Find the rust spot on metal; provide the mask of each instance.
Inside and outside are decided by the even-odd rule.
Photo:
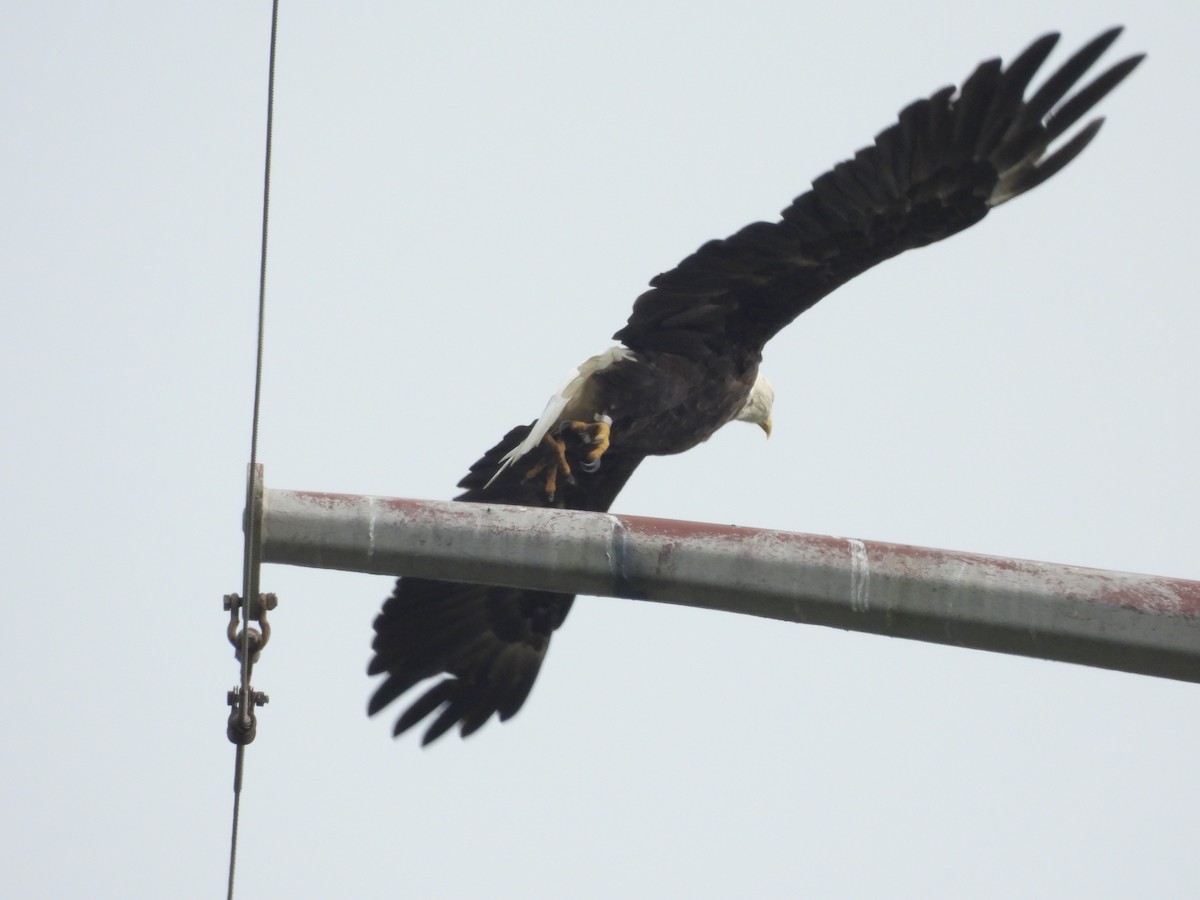
[[[1101,590],[1092,595],[1095,602],[1132,609],[1150,614],[1163,614],[1193,618],[1200,617],[1200,583],[1167,579],[1153,579],[1143,576],[1145,580],[1136,584],[1115,584],[1110,588]]]
[[[688,540],[700,537],[714,537],[730,538],[743,537],[761,531],[760,529],[741,528],[737,526],[732,526],[650,517],[625,515],[617,517],[631,533],[645,534],[661,538],[676,538],[682,540]]]

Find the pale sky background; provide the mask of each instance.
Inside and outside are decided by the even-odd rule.
[[[266,368],[260,456],[270,487],[448,499],[468,465],[512,425],[534,418],[566,369],[607,345],[647,280],[703,243],[778,212],[816,176],[872,139],[904,105],[1055,28],[1066,35],[1054,62],[1112,23],[1128,25],[1108,59],[1148,50],[1150,60],[1101,107],[1109,122],[1094,145],[1056,179],[953,240],[882,265],[805,315],[766,349],[777,396],[774,437],[737,425],[691,453],[643,465],[615,510],[854,537],[1199,579],[1196,225],[1200,5],[1190,0],[870,3],[340,4],[284,0],[280,33]],[[557,637],[527,706],[513,721],[421,750],[415,736],[391,740],[392,716],[365,718],[370,628],[388,578],[266,566],[262,585],[282,598],[254,685],[272,696],[247,757],[237,897],[1179,897],[1199,894],[1200,686],[628,600],[582,599]],[[225,691],[237,682],[220,596],[240,588],[240,518],[249,445],[269,2],[7,3],[0,12],[2,374],[5,741],[0,742],[0,893],[6,897],[209,898],[225,892],[234,748],[225,738]]]

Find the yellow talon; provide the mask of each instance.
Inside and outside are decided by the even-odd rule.
[[[543,438],[541,458],[527,470],[523,480],[528,481],[540,476],[544,478],[544,488],[547,499],[552,502],[556,497],[558,478],[562,477],[570,484],[575,484],[575,479],[567,457],[568,442],[548,432]],[[599,468],[601,458],[610,447],[611,421],[608,416],[598,415],[595,422],[571,421],[562,423],[558,431],[568,430],[578,436],[578,441],[590,448],[579,461],[579,466],[585,473],[593,473]]]
[[[589,473],[596,471],[599,467],[601,458],[610,447],[611,427],[611,420],[608,416],[598,415],[595,422],[589,423],[578,421],[571,422],[569,426],[571,430],[577,433],[586,433],[585,441],[593,447],[585,456],[580,468]]]
[[[566,446],[565,442],[547,433],[542,439],[542,443],[545,448],[544,457],[527,471],[524,480],[529,481],[545,470],[544,488],[548,500],[553,501],[557,490],[557,479],[560,474],[564,475],[569,481],[573,482],[571,470],[566,458]]]

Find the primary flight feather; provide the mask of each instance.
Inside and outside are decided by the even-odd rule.
[[[948,87],[910,105],[868,146],[820,177],[773,222],[755,222],[726,239],[708,242],[674,268],[655,277],[615,339],[621,344],[583,362],[532,425],[516,427],[472,466],[457,500],[606,511],[644,457],[687,451],[736,418],[771,429],[772,388],[758,369],[768,339],[829,293],[883,260],[953,235],[982,219],[990,209],[1043,183],[1078,155],[1098,132],[1103,119],[1093,119],[1060,144],[1059,139],[1140,63],[1142,55],[1125,58],[1077,90],[1078,82],[1119,35],[1115,27],[1083,46],[1026,98],[1030,82],[1058,41],[1057,33],[1040,37],[1004,69],[998,59],[982,62],[958,89]],[[574,598],[565,594],[403,577],[377,617],[369,674],[386,674],[368,704],[372,715],[428,678],[438,679],[397,719],[395,735],[435,714],[422,739],[427,744],[456,725],[466,737],[494,715],[506,720],[521,708],[536,678],[552,633],[563,623]]]

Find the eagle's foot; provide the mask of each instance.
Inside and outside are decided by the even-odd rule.
[[[527,471],[523,480],[530,481],[544,472],[544,488],[548,501],[553,502],[557,491],[558,479],[561,475],[568,484],[574,484],[575,480],[566,458],[566,443],[554,435],[546,434],[541,441],[544,451],[542,459]]]
[[[542,437],[541,457],[524,475],[524,482],[542,477],[546,499],[552,503],[555,499],[560,479],[569,485],[577,484],[568,459],[568,453],[577,460],[577,466],[585,473],[593,473],[599,469],[602,455],[609,449],[612,421],[607,415],[598,414],[593,422],[569,420],[563,421],[553,433],[548,433]]]
[[[588,453],[584,455],[580,468],[586,473],[593,473],[599,469],[601,458],[610,446],[611,429],[612,421],[608,415],[597,414],[594,422],[570,421],[564,425],[579,436],[583,442],[591,447]]]

